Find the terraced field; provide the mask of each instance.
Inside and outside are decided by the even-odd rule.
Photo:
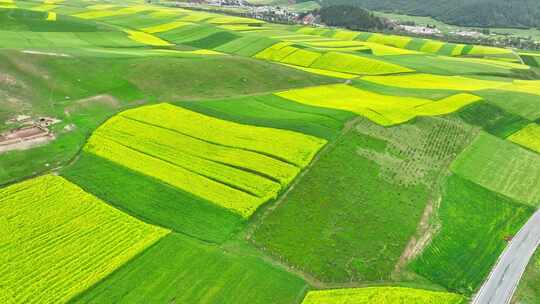
[[[540,203],[540,71],[531,52],[333,28],[275,24],[253,19],[133,0],[125,1],[0,0],[0,265],[0,303],[226,303],[237,304],[428,303],[461,304],[469,302],[487,276],[507,244]],[[534,303],[539,287],[533,260],[515,299]]]
[[[299,172],[301,168],[307,165],[326,141],[321,139],[288,131],[245,125],[224,121],[166,104],[162,104],[126,111],[106,122],[90,138],[84,150],[138,172],[153,177],[239,214],[244,217],[248,217],[261,205],[277,196],[282,187],[287,185]]]

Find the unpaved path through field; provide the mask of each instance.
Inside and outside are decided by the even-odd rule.
[[[498,262],[489,277],[473,300],[472,304],[509,304],[520,280],[531,257],[540,243],[540,209],[527,222],[509,244],[500,257]]]

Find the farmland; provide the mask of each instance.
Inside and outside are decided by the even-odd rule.
[[[155,178],[247,217],[253,213],[257,207],[271,199],[275,199],[282,185],[287,185],[298,173],[300,168],[308,163],[317,151],[325,144],[324,140],[288,131],[245,125],[224,121],[166,104],[125,111],[106,122],[90,138],[84,150],[138,172]],[[267,145],[269,138],[279,139],[280,144]],[[190,121],[194,125],[185,125],[182,121]],[[235,167],[245,167],[250,173]],[[230,163],[233,167],[224,165]],[[184,151],[177,151],[183,147]]]
[[[540,155],[521,149],[507,141],[502,140],[482,132],[476,139],[457,159],[452,165],[452,171],[459,175],[493,191],[500,193],[525,204],[536,206],[540,198],[540,188],[534,186],[540,182]],[[506,160],[511,156],[511,161]],[[497,150],[497,154],[492,152]]]
[[[449,178],[445,184],[438,219],[441,223],[441,229],[430,245],[410,266],[415,271],[421,275],[446,287],[451,290],[469,294],[478,288],[484,277],[489,273],[491,265],[496,262],[505,245],[504,236],[514,235],[532,212],[532,208],[520,204],[482,188],[468,181],[454,175]]]
[[[51,302],[64,302],[92,285],[112,272],[125,262],[165,235],[169,231],[142,223],[116,210],[60,177],[52,176],[44,176],[2,189],[0,202],[3,232],[1,242],[3,250],[0,258],[4,267],[2,271],[3,285],[2,301],[8,303],[28,302],[33,303],[40,301]]]
[[[230,255],[218,248],[200,243],[177,234],[171,234],[147,251],[137,259],[82,295],[74,299],[71,303],[144,303],[156,301],[162,303],[177,301],[182,303],[292,303],[303,295],[306,285],[301,279],[282,270],[276,269],[261,260],[247,256],[238,256]],[[133,288],[134,284],[139,288]]]
[[[316,304],[325,303],[329,304],[338,303],[347,303],[351,302],[360,304],[375,303],[407,303],[416,304],[427,303],[456,304],[465,303],[465,299],[459,295],[450,293],[418,290],[410,288],[388,287],[372,287],[370,288],[363,288],[335,290],[313,291],[309,292],[302,304]]]
[[[352,280],[384,280],[390,276],[409,238],[414,234],[416,225],[429,199],[429,189],[436,188],[436,181],[448,162],[469,140],[469,130],[458,123],[449,123],[427,118],[409,126],[402,126],[396,129],[386,129],[367,121],[358,124],[332,148],[294,189],[280,206],[266,218],[253,236],[254,242],[264,250],[284,259],[325,282],[346,282]],[[399,232],[390,227],[400,226]],[[309,231],[301,230],[305,226],[310,227]],[[392,191],[381,191],[377,189],[392,189]],[[387,213],[388,208],[393,210],[392,214]],[[438,148],[431,148],[434,143]]]
[[[272,23],[243,17],[177,7],[164,2],[122,1],[0,0],[0,265],[0,303],[218,303],[245,304],[419,303],[467,304],[486,279],[508,243],[540,205],[540,69],[532,52],[343,29]],[[538,253],[531,261],[515,299],[533,304],[538,298]]]

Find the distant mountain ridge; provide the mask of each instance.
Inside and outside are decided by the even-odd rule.
[[[464,26],[493,27],[540,27],[540,0],[321,0],[323,6],[340,5],[345,4],[359,6],[368,9],[389,12],[422,16],[430,16],[446,23]]]

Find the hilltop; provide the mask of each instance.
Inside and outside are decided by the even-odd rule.
[[[367,9],[404,14],[423,16],[430,16],[446,23],[463,26],[488,27],[525,27],[527,28],[540,26],[540,2],[535,0],[519,0],[515,1],[499,0],[322,0],[323,6],[328,6],[342,4],[349,4],[359,6]]]

